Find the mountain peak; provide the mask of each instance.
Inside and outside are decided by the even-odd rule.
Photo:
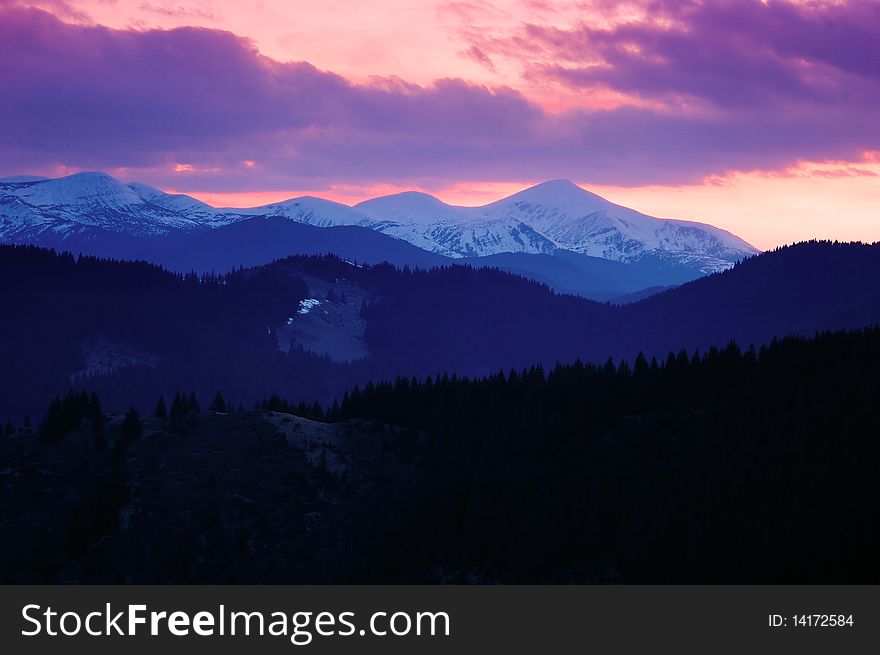
[[[570,180],[562,178],[558,178],[545,181],[528,188],[527,190],[532,189],[534,190],[539,189],[565,192],[575,190],[580,191],[584,191],[584,189]]]
[[[370,216],[384,220],[389,220],[401,222],[421,222],[425,220],[463,218],[469,213],[471,209],[450,205],[427,193],[416,191],[406,191],[399,193],[375,198],[356,204],[354,208]]]
[[[34,182],[21,192],[20,196],[32,204],[41,205],[67,205],[72,203],[85,206],[95,204],[120,208],[126,208],[141,204],[143,200],[137,192],[106,173],[98,172],[81,172],[60,178]]]
[[[349,207],[342,203],[312,195],[304,195],[268,204],[262,207],[276,207],[299,206],[317,206],[340,207]],[[250,209],[261,209],[259,207]]]
[[[420,207],[427,207],[450,206],[431,194],[413,190],[410,190],[384,196],[377,197],[358,203],[355,207],[380,204],[387,205],[393,204],[397,206]]]
[[[608,201],[567,179],[552,179],[527,188],[509,197],[509,198],[524,197],[534,198],[544,201],[554,201],[558,202],[570,199],[589,199],[598,200],[607,203]]]
[[[102,172],[79,172],[70,175],[55,179],[46,180],[45,183],[50,184],[54,183],[60,186],[63,185],[72,189],[103,188],[111,188],[125,192],[129,190],[127,186],[109,174]]]
[[[366,217],[360,212],[347,205],[320,197],[305,195],[261,206],[248,208],[229,208],[223,211],[244,216],[267,216],[284,217],[298,222],[321,227],[327,227],[343,225],[356,225]]]
[[[97,229],[137,236],[165,234],[174,229],[198,229],[199,221],[192,219],[193,207],[187,206],[185,212],[157,204],[157,200],[175,199],[165,194],[147,201],[142,194],[147,187],[130,186],[103,172],[81,172],[59,178],[33,182],[4,188],[4,195],[11,203],[9,214],[11,228],[7,228],[7,235],[23,229],[22,234],[41,234],[45,232],[63,235],[68,232],[79,233],[85,229]]]
[[[494,210],[512,210],[517,207],[526,206],[541,206],[547,208],[553,208],[558,213],[573,217],[582,216],[611,207],[612,203],[598,195],[587,190],[566,179],[554,179],[533,186],[485,206]]]
[[[108,173],[101,171],[80,171],[69,175],[56,178],[60,180],[93,180],[112,181],[116,182],[116,179]]]

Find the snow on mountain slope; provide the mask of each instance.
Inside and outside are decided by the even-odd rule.
[[[79,232],[83,228],[96,228],[138,236],[158,235],[174,230],[189,230],[201,228],[199,222],[184,213],[170,210],[150,202],[133,189],[104,173],[79,173],[62,178],[27,182],[0,183],[0,238],[11,240],[35,239],[48,230],[57,235]]]
[[[127,186],[149,203],[182,215],[203,225],[213,227],[219,227],[240,220],[240,216],[225,212],[185,194],[169,194],[150,186],[138,183],[132,183]]]
[[[514,218],[498,217],[490,220],[461,222],[447,220],[421,225],[417,224],[379,223],[374,228],[392,236],[403,239],[430,251],[453,258],[486,256],[491,254],[521,252],[531,254],[551,253],[557,248],[553,242],[529,226]]]
[[[405,240],[436,253],[454,258],[495,254],[504,252],[549,253],[556,249],[553,243],[530,226],[515,217],[500,215],[492,216],[482,215],[478,208],[449,205],[428,194],[416,192],[404,192],[399,194],[371,199],[358,204],[355,208],[367,214],[372,220],[370,227]]]
[[[435,197],[425,193],[412,191],[408,191],[392,195],[379,197],[364,201],[354,207],[377,220],[389,221],[401,224],[415,224],[425,226],[441,223],[465,223],[471,221],[476,215],[472,208],[449,205]]]
[[[551,180],[481,207],[453,206],[425,193],[409,192],[371,199],[353,207],[308,195],[254,208],[216,208],[186,195],[169,193],[138,183],[125,185],[104,173],[82,173],[52,180],[22,177],[0,182],[0,239],[24,242],[38,240],[45,232],[63,240],[68,235],[80,235],[92,228],[135,236],[156,236],[172,232],[218,228],[248,218],[263,216],[281,217],[317,227],[348,226],[365,227],[408,242],[427,251],[453,258],[477,257],[507,253],[544,254],[568,251],[625,263],[651,261],[660,266],[683,266],[702,274],[723,270],[757,250],[731,233],[702,223],[655,218],[613,203],[566,180]]]
[[[318,227],[329,227],[341,225],[353,226],[362,225],[370,222],[368,217],[350,206],[324,199],[310,196],[304,196],[253,208],[229,208],[222,210],[232,214],[251,216],[279,216]]]
[[[487,219],[498,215],[516,217],[537,230],[563,249],[622,262],[638,261],[646,256],[655,256],[665,261],[700,267],[702,272],[709,273],[728,268],[737,260],[759,251],[731,233],[709,225],[694,222],[655,218],[613,203],[566,180],[553,180],[535,186],[480,208],[481,212]]]
[[[532,253],[549,253],[561,249],[627,263],[651,256],[663,262],[696,267],[704,274],[728,268],[736,261],[758,251],[744,241],[723,230],[699,223],[654,218],[610,202],[565,180],[552,180],[481,207],[461,207],[448,205],[429,195],[409,192],[366,201],[355,206],[375,220],[375,228],[412,242],[427,241],[433,251],[453,257],[490,255],[515,252]]]

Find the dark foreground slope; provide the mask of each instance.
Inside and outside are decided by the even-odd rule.
[[[130,583],[227,582],[231,583],[332,582],[370,570],[363,551],[354,550],[353,535],[367,532],[369,519],[406,484],[407,464],[400,460],[414,442],[401,430],[352,422],[329,425],[271,412],[205,413],[192,412],[172,418],[139,420],[134,436],[124,426],[124,416],[80,417],[66,430],[25,429],[0,439],[0,527],[4,536],[0,549],[0,580],[4,583]]]
[[[875,398],[880,380],[880,329],[861,333],[826,334],[809,341],[793,337],[745,353],[733,345],[694,357],[682,352],[656,365],[638,357],[633,367],[564,366],[545,376],[540,370],[476,381],[434,380],[419,384],[404,381],[359,391],[347,398],[336,417],[369,417],[428,433],[417,487],[394,508],[394,526],[376,552],[394,572],[418,577],[439,566],[486,581],[528,582],[723,583],[871,583],[880,582],[880,564],[875,555],[880,545],[880,410]]]
[[[204,400],[219,388],[232,400],[248,405],[275,392],[295,401],[328,403],[359,382],[444,372],[475,376],[539,364],[549,367],[557,362],[631,360],[640,352],[660,358],[681,348],[703,349],[735,339],[741,345],[768,343],[773,337],[794,334],[809,336],[818,331],[880,324],[880,245],[806,243],[749,259],[730,271],[702,279],[622,308],[555,294],[545,287],[496,270],[454,266],[427,271],[381,265],[358,267],[333,257],[296,257],[221,277],[182,277],[145,264],[73,258],[31,248],[0,248],[0,276],[6,313],[0,324],[0,358],[6,374],[0,377],[0,420],[41,412],[53,395],[71,386],[97,389],[111,409],[147,408],[159,394],[192,389]],[[300,301],[307,298],[320,302],[307,317],[300,314]]]
[[[102,418],[97,401],[86,397],[57,405],[41,429],[22,429],[0,440],[0,582],[247,582],[878,583],[880,538],[880,420],[875,397],[880,374],[880,330],[872,331],[780,341],[755,353],[729,347],[697,357],[681,354],[654,366],[641,358],[631,367],[573,365],[472,381],[444,378],[369,387],[348,395],[327,424],[271,411],[201,412],[178,408],[171,419]]]

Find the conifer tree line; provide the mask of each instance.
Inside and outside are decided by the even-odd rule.
[[[96,393],[89,394],[85,391],[79,392],[70,392],[62,398],[57,396],[49,406],[45,418],[40,426],[40,436],[43,441],[52,443],[60,440],[73,429],[78,428],[87,423],[90,430],[99,449],[105,446],[103,431],[106,418],[102,411],[100,401]]]
[[[318,402],[310,404],[301,401],[298,403],[293,403],[285,399],[281,398],[276,394],[274,394],[268,398],[257,404],[257,409],[292,414],[316,420],[322,420],[328,415]]]
[[[421,381],[404,378],[351,391],[329,415],[332,420],[366,418],[416,429],[424,442],[413,490],[399,496],[379,522],[388,528],[362,540],[376,548],[368,555],[403,579],[422,579],[425,571],[446,569],[452,581],[555,582],[723,583],[738,582],[880,582],[880,402],[880,328],[775,341],[759,350],[731,345],[701,353],[671,353],[661,362],[640,357],[633,363],[559,365],[547,373],[539,367],[472,380],[442,375]]]
[[[785,338],[758,349],[729,345],[702,353],[673,352],[662,360],[639,357],[633,362],[560,365],[548,371],[536,367],[475,379],[446,375],[373,383],[354,389],[329,409],[269,397],[252,412],[237,412],[219,391],[202,412],[195,394],[178,392],[167,407],[165,397],[157,400],[150,434],[186,440],[193,422],[208,420],[213,431],[237,424],[238,435],[250,434],[265,411],[288,412],[324,421],[349,422],[354,439],[368,439],[371,425],[396,425],[395,442],[380,445],[392,483],[369,505],[358,506],[359,521],[340,526],[347,555],[331,565],[355,582],[406,582],[880,583],[880,476],[876,475],[880,454],[880,327],[861,331],[821,334],[812,339]],[[133,443],[149,443],[139,411],[130,408],[111,431],[96,393],[73,392],[52,402],[34,437],[49,450],[58,448],[75,433],[92,445],[100,475],[80,498],[69,530],[69,553],[80,553],[103,534],[114,530],[129,493],[126,462]],[[105,455],[108,432],[114,447]]]

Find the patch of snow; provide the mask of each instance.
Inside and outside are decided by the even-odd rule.
[[[312,298],[308,298],[300,301],[299,308],[297,312],[299,315],[303,315],[307,314],[314,308],[320,305],[320,301],[316,299]]]
[[[319,227],[346,226],[369,226],[370,220],[365,214],[347,205],[319,198],[309,196],[305,196],[271,204],[252,208],[227,208],[222,211],[232,214],[236,214],[244,217],[255,216],[275,216],[287,218],[293,221]]]

